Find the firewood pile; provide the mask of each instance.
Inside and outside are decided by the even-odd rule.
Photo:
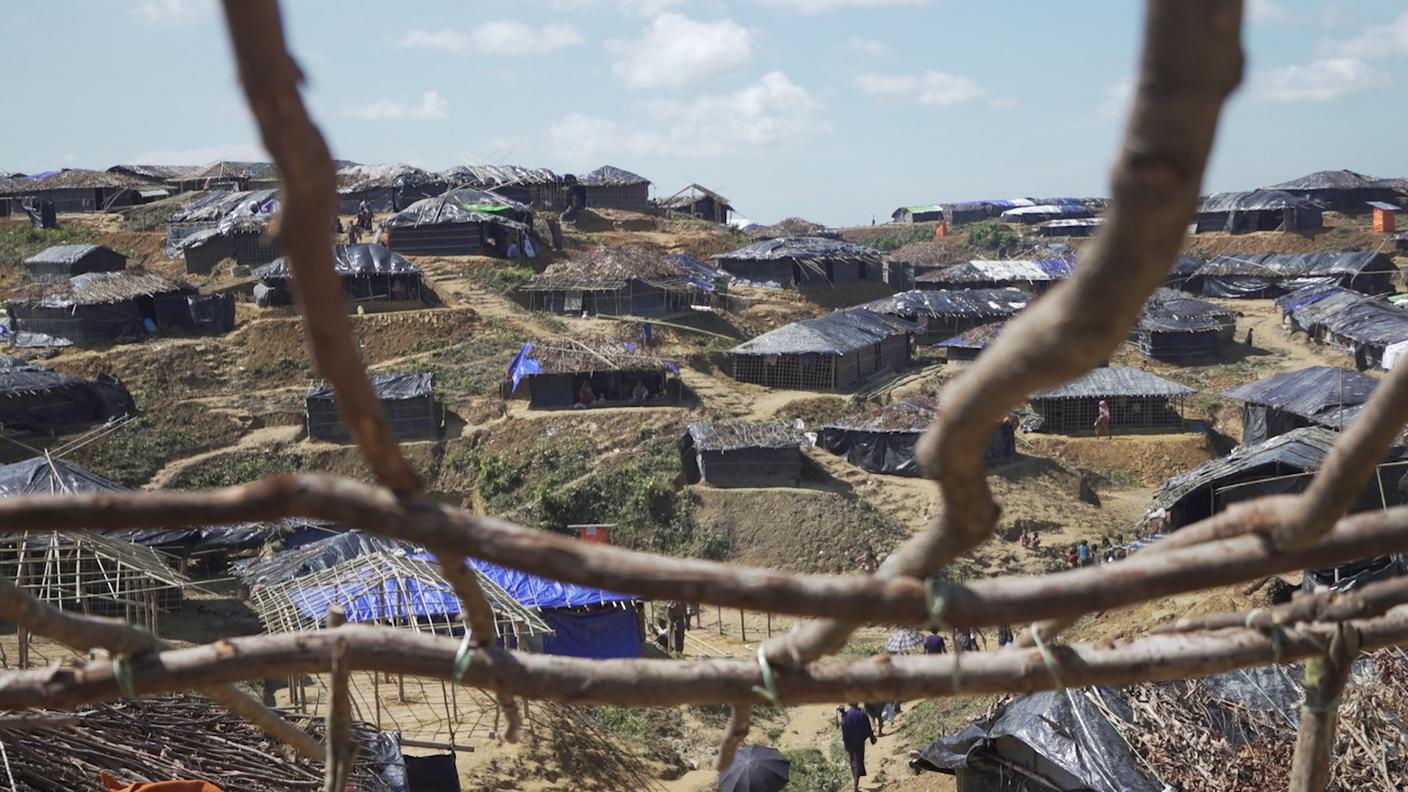
[[[0,743],[8,763],[0,766],[0,788],[22,792],[66,792],[99,788],[99,771],[106,770],[124,784],[175,779],[202,779],[227,790],[258,790],[272,792],[309,792],[323,788],[323,766],[311,762],[217,704],[191,693],[139,700],[87,705],[68,710],[43,713],[66,725],[29,731],[0,730]],[[354,725],[354,737],[362,749],[352,775],[354,788],[375,792],[387,789],[367,757],[374,730],[364,725]],[[295,713],[284,713],[294,724],[320,738],[324,721]]]

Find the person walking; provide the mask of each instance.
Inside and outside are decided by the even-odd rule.
[[[853,792],[860,792],[859,779],[867,774],[864,762],[866,740],[875,745],[877,738],[871,726],[870,719],[857,703],[851,703],[848,708],[837,709],[840,713],[840,727],[843,745],[848,757],[850,771],[853,781]]]
[[[936,628],[930,628],[930,635],[926,636],[924,640],[923,649],[925,655],[941,655],[946,653],[946,647],[944,639],[939,633]]]
[[[1097,417],[1094,425],[1094,429],[1097,437],[1111,438],[1111,411],[1107,400],[1102,399],[1098,402],[1097,409]]]

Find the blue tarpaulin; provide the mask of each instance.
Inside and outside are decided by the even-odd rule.
[[[637,616],[634,609],[620,608],[610,608],[586,613],[559,610],[542,612],[544,620],[554,632],[542,640],[545,654],[598,659],[635,658],[640,656],[641,639],[637,630]]]
[[[533,342],[529,341],[524,343],[519,352],[509,366],[509,374],[511,381],[511,392],[515,392],[523,377],[542,373],[541,364],[539,360],[529,357],[534,348]]]
[[[452,620],[459,612],[459,602],[453,591],[447,586],[434,585],[412,577],[404,577],[375,584],[359,581],[354,577],[334,585],[308,587],[291,592],[289,598],[304,616],[320,622],[325,618],[330,607],[335,605],[344,608],[348,622],[359,622],[434,617]]]
[[[522,605],[544,609],[571,608],[608,603],[633,601],[642,598],[632,595],[610,592],[605,590],[556,581],[497,565],[490,562],[471,558],[468,563],[485,577],[499,585]]]

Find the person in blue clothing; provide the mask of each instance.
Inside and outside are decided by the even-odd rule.
[[[1077,546],[1077,558],[1079,566],[1084,567],[1090,565],[1092,560],[1091,555],[1091,550],[1086,540],[1081,540]]]
[[[850,770],[853,781],[853,792],[859,792],[859,782],[861,777],[867,775],[864,763],[865,744],[868,739],[871,744],[876,744],[877,739],[871,726],[870,719],[857,703],[852,703],[846,708],[838,708],[839,717],[843,746],[848,756]]]

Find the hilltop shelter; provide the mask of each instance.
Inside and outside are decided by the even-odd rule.
[[[1373,202],[1380,202],[1398,206],[1404,202],[1404,180],[1376,178],[1349,170],[1331,170],[1316,172],[1278,184],[1269,186],[1262,189],[1280,191],[1315,202],[1327,208],[1346,214],[1363,214],[1369,212]]]
[[[955,336],[945,339],[934,344],[935,348],[946,350],[946,362],[972,362],[990,345],[995,341],[1005,326],[1005,321],[996,321],[970,328]]]
[[[1339,430],[1357,416],[1359,407],[1368,401],[1379,380],[1350,369],[1325,366],[1314,366],[1283,373],[1234,387],[1221,393],[1222,397],[1243,402],[1242,444],[1250,445],[1301,427],[1313,425]]]
[[[1276,190],[1255,190],[1257,191],[1217,193],[1203,198],[1196,213],[1195,233],[1211,232],[1240,233],[1267,231],[1300,232],[1315,231],[1323,228],[1322,206],[1313,201]]]
[[[1040,223],[1036,229],[1036,234],[1045,237],[1056,237],[1081,238],[1094,236],[1105,222],[1104,217],[1090,217],[1088,218],[1056,219]]]
[[[342,282],[344,294],[350,302],[381,301],[422,301],[422,272],[406,259],[378,244],[338,245],[333,248],[334,270]],[[262,288],[256,288],[256,300],[262,305],[284,305],[293,303],[291,284],[293,270],[285,257],[254,270]]]
[[[1064,219],[1088,219],[1094,216],[1093,211],[1080,203],[1064,203],[1060,204],[1040,204],[1032,206],[1018,207],[1003,211],[1000,215],[1001,220],[1005,222],[1029,225]]]
[[[183,165],[120,164],[119,164],[107,168],[106,171],[152,182],[167,184],[197,170],[199,166]]]
[[[911,337],[922,329],[922,325],[862,308],[852,308],[786,325],[758,336],[726,352],[731,374],[736,380],[778,388],[804,390],[843,390],[857,386],[878,373],[895,370],[907,366],[911,358]]]
[[[337,171],[338,214],[345,215],[356,214],[362,202],[366,202],[374,212],[400,211],[416,201],[439,195],[450,188],[446,178],[406,164],[368,165],[347,165]]]
[[[153,332],[174,330],[216,335],[231,330],[234,323],[234,302],[228,294],[201,296],[193,285],[154,274],[123,271],[85,274],[20,288],[5,303],[15,346],[64,346],[74,344],[111,343],[119,339],[141,337]]]
[[[1145,358],[1177,362],[1190,358],[1216,355],[1223,344],[1231,341],[1235,331],[1235,316],[1233,312],[1207,301],[1198,299],[1173,289],[1159,288],[1150,296],[1132,330],[1130,340]]]
[[[942,204],[944,218],[950,227],[954,227],[999,217],[1005,211],[1017,208],[1035,206],[1038,202],[1025,198],[1014,198],[999,200],[981,200]]]
[[[924,333],[921,340],[929,342],[950,338],[978,326],[1009,318],[1024,308],[1032,300],[1029,293],[1013,288],[994,289],[911,290],[870,302],[860,306],[872,311],[924,324]]]
[[[871,472],[895,475],[916,476],[922,475],[916,456],[916,447],[924,431],[933,423],[939,412],[938,406],[931,401],[905,400],[840,419],[819,428],[817,443],[820,447],[845,459],[851,464]],[[1015,422],[1005,421],[994,428],[993,440],[984,458],[987,464],[997,464],[1015,457]]]
[[[56,432],[67,428],[108,421],[133,414],[137,411],[133,398],[121,381],[104,373],[91,382],[9,356],[0,356],[0,428],[9,433],[28,432]]]
[[[639,175],[611,165],[606,165],[576,178],[575,185],[569,185],[569,190],[577,191],[580,198],[584,200],[583,207],[594,209],[619,209],[645,213],[650,210],[649,195],[650,181]]]
[[[1064,434],[1091,434],[1097,417],[1099,401],[1106,400],[1111,412],[1111,431],[1181,431],[1183,427],[1183,400],[1197,390],[1139,369],[1114,367],[1094,369],[1073,380],[1029,397],[1029,405],[1040,419],[1040,431]]]
[[[258,162],[221,160],[179,175],[172,182],[180,192],[204,190],[209,191],[231,191],[274,190],[280,186],[280,178],[275,165],[270,162]]]
[[[856,282],[863,279],[868,266],[880,264],[883,260],[882,253],[871,248],[847,242],[812,236],[784,236],[764,240],[734,251],[713,256],[714,260],[721,269],[733,276],[746,281],[783,288],[823,286]]]
[[[491,581],[522,607],[539,616],[548,632],[542,635],[543,654],[598,659],[639,658],[644,637],[644,601],[638,596],[553,580],[470,557],[466,562],[480,577]]]
[[[934,222],[942,222],[944,218],[943,207],[937,203],[897,208],[891,215],[892,222],[906,224]]]
[[[683,254],[667,254],[638,244],[618,247],[600,247],[552,264],[517,289],[529,308],[570,315],[597,315],[651,317],[664,317],[690,311],[691,306],[715,304],[723,276],[719,271]]]
[[[612,337],[594,337],[549,339],[525,342],[509,368],[504,390],[506,398],[526,398],[531,408],[651,406],[676,402],[682,395],[678,365],[635,343]],[[584,384],[590,384],[592,404],[582,404],[579,398]],[[637,400],[632,397],[638,383],[646,386],[646,398]]]
[[[548,169],[511,165],[457,165],[439,174],[455,188],[466,187],[493,192],[511,200],[528,205],[536,211],[560,212],[567,207],[567,194],[564,178]]]
[[[786,237],[818,237],[835,240],[841,240],[840,234],[821,224],[798,217],[789,217],[771,225],[763,225],[753,224],[745,226],[742,230],[745,235],[760,241]]]
[[[11,187],[9,194],[32,201],[37,204],[47,201],[52,202],[54,211],[62,213],[105,212],[124,207],[151,202],[169,196],[169,191],[160,182],[132,176],[124,173],[78,169],[66,169],[29,178]]]
[[[1076,263],[1074,257],[1053,257],[1055,258],[1029,259],[975,260],[918,275],[915,279],[916,288],[943,290],[1017,288],[1037,295],[1056,283],[1069,277]]]
[[[208,274],[224,259],[232,259],[243,265],[256,266],[268,263],[282,255],[281,247],[277,239],[267,233],[271,222],[278,209],[278,195],[273,189],[241,192],[221,191],[207,192],[183,208],[172,214],[167,224],[166,254],[171,258],[184,257],[187,273]]]
[[[94,244],[66,244],[52,246],[29,257],[24,263],[32,281],[39,282],[93,272],[113,272],[125,270],[127,258],[108,247]]]
[[[1178,268],[1183,279],[1182,289],[1211,297],[1228,298],[1273,298],[1310,285],[1335,286],[1368,294],[1384,294],[1392,291],[1391,280],[1397,272],[1390,256],[1369,251],[1329,253],[1285,253],[1220,255],[1198,266],[1189,263]]]
[[[669,212],[673,212],[721,224],[727,224],[734,210],[729,200],[723,196],[696,183],[692,183],[670,197],[657,201],[657,205]]]
[[[802,446],[807,440],[798,428],[780,421],[754,423],[715,421],[690,423],[681,442],[686,478],[692,483],[700,482],[715,487],[794,487],[799,485],[802,474]]]
[[[438,432],[440,422],[437,415],[433,387],[433,374],[424,372],[405,374],[390,373],[371,375],[371,385],[385,415],[393,436],[399,439],[433,436]],[[314,387],[305,397],[308,435],[312,438],[340,443],[352,442],[352,438],[337,406],[333,386],[323,383]]]
[[[1283,322],[1294,331],[1304,331],[1310,338],[1339,349],[1351,356],[1360,370],[1375,368],[1388,369],[1400,355],[1408,338],[1408,309],[1373,296],[1333,286],[1308,286],[1277,299],[1276,303],[1283,313]]]
[[[484,255],[505,258],[535,258],[541,244],[533,227],[533,213],[529,206],[493,193],[469,188],[456,188],[439,196],[418,201],[381,223],[380,241],[390,250],[409,255]]]

